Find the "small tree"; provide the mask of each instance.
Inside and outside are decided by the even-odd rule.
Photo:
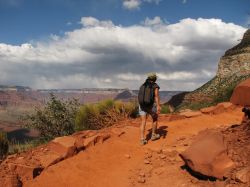
[[[77,100],[72,100],[64,102],[56,98],[55,94],[50,94],[50,100],[47,102],[45,107],[41,109],[36,107],[35,112],[36,113],[30,114],[29,114],[23,117],[25,127],[37,129],[40,133],[42,139],[44,139],[49,140],[54,138],[55,137],[69,135],[75,132],[75,118],[78,110],[79,104]]]

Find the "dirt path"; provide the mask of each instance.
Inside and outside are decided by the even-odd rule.
[[[144,146],[139,146],[139,120],[133,121],[133,126],[124,126],[125,133],[122,136],[109,139],[103,143],[88,149],[74,156],[48,168],[32,181],[23,185],[25,186],[56,187],[81,187],[119,187],[142,186],[154,186],[158,187],[165,186],[177,187],[202,186],[210,186],[219,185],[219,182],[214,182],[200,181],[190,175],[186,170],[181,167],[183,163],[177,154],[186,149],[192,141],[192,138],[200,131],[207,128],[217,128],[223,126],[228,126],[240,123],[242,118],[241,108],[238,108],[233,111],[216,115],[202,115],[197,117],[174,121],[169,121],[167,117],[161,117],[159,124],[160,133],[164,136],[158,141],[150,142]],[[149,121],[146,128],[150,130],[151,126]]]

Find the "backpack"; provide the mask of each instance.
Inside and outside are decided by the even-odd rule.
[[[140,106],[146,106],[144,107],[151,106],[152,106],[154,102],[154,93],[153,84],[147,81],[142,85],[141,86],[139,90],[138,97],[138,99]]]

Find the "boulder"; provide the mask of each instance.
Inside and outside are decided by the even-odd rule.
[[[236,87],[234,90],[232,95],[230,101],[231,102],[236,105],[247,106],[245,105],[250,105],[250,79],[248,79],[242,82],[237,86]]]
[[[198,134],[196,138],[189,148],[182,153],[180,155],[183,160],[188,167],[193,171],[204,176],[213,177],[220,179],[224,179],[223,178],[226,174],[234,165],[234,164],[227,154],[227,148],[225,144],[223,136],[221,133],[214,130],[204,130]]]

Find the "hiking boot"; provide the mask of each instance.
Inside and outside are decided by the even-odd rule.
[[[140,144],[143,145],[147,144],[147,140],[145,139],[141,139]]]
[[[152,142],[153,141],[156,140],[160,138],[160,134],[153,133],[151,137]]]

